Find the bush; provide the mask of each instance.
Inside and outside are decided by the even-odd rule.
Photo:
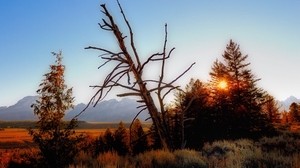
[[[259,148],[255,147],[253,142],[249,140],[243,139],[239,140],[233,141],[216,141],[211,144],[205,144],[203,148],[203,154],[207,159],[207,160],[209,167],[213,167],[232,168],[238,168],[243,166],[243,162],[247,160],[248,160],[249,157],[258,156],[256,157],[261,157],[261,152]]]
[[[299,167],[294,167],[292,166],[293,162],[291,159],[292,158],[285,157],[275,152],[270,152],[266,153],[262,153],[264,154],[260,156],[252,156],[246,159],[243,163],[243,167],[248,168],[297,168]]]
[[[207,167],[201,155],[195,151],[189,150],[177,150],[172,153],[172,152],[161,150],[158,150],[154,151],[149,151],[142,154],[139,154],[135,159],[135,166],[141,168],[153,168],[151,167],[160,168],[186,168],[190,167],[199,168],[203,168]]]
[[[259,140],[258,144],[262,149],[262,150],[267,152],[270,151],[275,151],[280,153],[285,156],[290,156],[295,154],[300,153],[300,138],[299,134],[291,133],[287,133],[287,132],[275,137],[265,137]]]
[[[39,167],[41,162],[41,158],[39,156],[39,151],[35,149],[24,149],[22,150],[18,150],[12,151],[11,150],[12,154],[11,158],[7,166],[9,168],[32,168]]]
[[[216,141],[210,144],[205,144],[203,148],[202,152],[205,157],[209,167],[212,168],[218,167],[221,168],[300,168],[300,155],[297,151],[299,140],[292,138],[288,139],[285,134],[280,136],[269,138],[262,138],[261,141],[255,143],[252,141],[243,139],[234,141]],[[291,148],[295,148],[292,153],[288,154],[286,153],[292,151]]]
[[[186,150],[176,150],[174,153],[176,160],[177,163],[176,163],[178,167],[187,168],[192,168],[190,167],[197,168],[207,167],[205,162],[204,161],[204,160],[200,153],[193,150],[189,150],[185,149]]]

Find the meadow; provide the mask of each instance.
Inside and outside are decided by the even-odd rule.
[[[173,152],[161,150],[152,150],[133,156],[132,155],[120,156],[114,151],[105,152],[93,157],[88,151],[82,151],[76,158],[74,164],[69,166],[70,168],[75,167],[125,167],[129,168],[140,167],[146,168],[157,167],[179,167],[220,168],[255,168],[259,167],[268,168],[300,168],[300,129],[299,125],[292,125],[288,127],[282,127],[279,135],[272,137],[264,137],[256,141],[245,139],[233,140],[235,141],[223,140],[216,141],[209,143],[205,143],[201,151],[198,151],[186,149],[173,151]],[[32,141],[32,139],[25,128],[5,128],[0,130],[0,168],[13,167],[17,167],[21,165],[27,165],[33,163],[33,159],[37,157],[38,150],[36,145]],[[99,128],[84,128],[75,129],[77,134],[84,133],[88,138],[85,143],[91,142],[104,133],[107,125],[116,126],[114,123],[106,123]],[[110,129],[114,130],[115,126]]]

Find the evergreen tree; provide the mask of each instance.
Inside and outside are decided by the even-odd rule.
[[[105,145],[104,151],[113,151],[113,146],[114,138],[113,134],[109,128],[107,128],[103,136],[104,142],[104,147]]]
[[[273,96],[269,95],[268,96],[267,94],[266,99],[265,103],[264,103],[262,108],[264,113],[266,114],[268,119],[273,123],[277,123],[280,122],[280,116],[278,104],[275,100]]]
[[[131,128],[131,139],[132,153],[135,155],[143,152],[147,150],[148,148],[147,136],[146,135],[143,129],[141,122],[140,123],[139,119],[136,119],[133,124]]]
[[[161,149],[162,147],[161,140],[160,142],[159,136],[155,130],[155,128],[153,124],[152,124],[148,132],[149,136],[150,134],[149,139],[149,146],[150,148],[155,150],[157,149]]]
[[[114,149],[114,138],[113,134],[109,128],[107,128],[104,134],[99,136],[97,140],[96,139],[95,150],[95,154],[93,155],[97,156],[100,153],[111,151],[115,150]]]
[[[52,54],[56,57],[56,64],[50,66],[50,72],[45,74],[45,78],[40,85],[40,89],[37,90],[39,97],[35,104],[32,105],[34,113],[38,117],[38,121],[35,129],[29,129],[29,133],[33,136],[33,141],[38,144],[43,160],[43,167],[51,167],[62,168],[70,164],[73,160],[78,151],[76,145],[80,141],[81,137],[76,137],[74,129],[76,125],[76,121],[75,119],[68,123],[63,121],[63,118],[67,109],[73,108],[73,104],[72,89],[68,89],[64,82],[64,72],[65,68],[62,64],[62,57],[61,52]]]
[[[128,154],[129,150],[128,141],[128,134],[124,125],[123,122],[120,122],[118,127],[116,131],[114,133],[114,145],[113,143],[115,151],[120,155],[124,155]]]
[[[246,62],[247,56],[242,54],[238,45],[231,40],[230,41],[223,55],[222,54],[224,62],[215,62],[210,74],[212,78],[210,85],[213,91],[212,95],[214,107],[213,113],[217,116],[218,122],[223,121],[224,125],[223,130],[218,132],[224,132],[228,138],[251,137],[253,138],[258,137],[272,130],[272,127],[265,116],[262,112],[262,105],[265,101],[266,96],[266,92],[257,86],[257,81],[260,81],[253,74],[249,67],[250,63]]]
[[[300,122],[300,108],[299,104],[298,104],[294,102],[290,105],[289,110],[290,118],[291,122]]]
[[[175,103],[175,107],[176,111],[180,114],[183,109],[187,109],[184,112],[184,134],[185,146],[189,148],[199,148],[201,145],[201,141],[202,143],[205,136],[206,138],[208,130],[205,125],[212,125],[208,124],[209,112],[208,114],[209,108],[209,90],[207,86],[202,81],[198,80],[191,79],[189,83],[186,87],[184,92],[181,92],[176,95]],[[178,133],[181,131],[177,131],[182,127],[176,128],[173,131]],[[180,135],[177,139],[181,139]],[[175,119],[176,117],[178,115],[175,115]]]
[[[290,122],[289,112],[288,112],[284,110],[282,113],[281,123],[284,124],[289,124]]]

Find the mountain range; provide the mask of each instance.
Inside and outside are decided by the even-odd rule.
[[[139,111],[136,107],[141,105],[135,101],[137,100],[131,99],[126,98],[119,101],[115,99],[112,99],[100,102],[94,107],[90,106],[77,118],[82,121],[101,122],[117,122],[121,121],[128,122],[132,120]],[[11,106],[7,107],[0,107],[0,120],[8,121],[23,120],[37,120],[37,118],[34,114],[31,105],[39,98],[36,96],[26,96],[15,104]],[[66,112],[65,119],[68,120],[72,118],[82,111],[87,105],[82,103],[77,105],[73,109]],[[139,119],[143,121],[150,116],[146,110],[139,115]]]
[[[90,106],[77,118],[82,121],[101,122],[117,122],[121,121],[128,122],[132,120],[139,111],[137,108],[140,104],[135,101],[137,100],[131,99],[126,98],[119,101],[115,99],[106,100],[99,103],[94,107]],[[37,100],[38,96],[26,96],[15,104],[11,106],[7,107],[0,107],[0,120],[8,121],[25,120],[37,120],[37,117],[33,114],[33,110],[30,106]],[[300,103],[300,100],[293,96],[289,96],[286,100],[282,101],[277,101],[281,111],[285,110],[288,111],[290,104],[294,102]],[[83,110],[87,105],[82,103],[75,106],[74,109],[67,111],[65,117],[66,120],[69,120],[75,116]],[[146,110],[139,115],[139,119],[144,120],[150,116]]]
[[[288,111],[289,111],[289,107],[293,102],[298,103],[300,103],[300,99],[295,98],[297,97],[291,96],[289,97],[283,101],[277,101],[277,103],[279,106],[280,111],[285,111],[283,110]]]

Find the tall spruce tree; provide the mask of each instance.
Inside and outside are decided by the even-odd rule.
[[[279,107],[278,103],[276,102],[274,97],[270,95],[268,95],[267,94],[266,99],[265,103],[264,103],[262,108],[264,113],[266,114],[268,119],[273,123],[278,123],[280,122],[280,118]]]
[[[114,135],[114,145],[113,143],[115,151],[117,151],[118,154],[123,156],[124,155],[128,154],[129,150],[128,138],[128,134],[126,129],[123,123],[124,122],[120,122],[118,128],[115,130]]]
[[[231,40],[230,41],[223,55],[223,62],[215,62],[215,63],[210,74],[212,78],[210,83],[214,90],[213,95],[215,109],[215,113],[221,116],[221,119],[226,122],[224,124],[228,127],[224,127],[227,138],[253,137],[252,138],[258,137],[272,130],[272,128],[266,117],[262,112],[262,105],[265,101],[266,95],[265,91],[257,86],[258,80],[253,74],[249,67],[250,63],[246,61],[248,56],[242,54],[238,45]]]
[[[300,105],[294,102],[290,105],[289,109],[289,113],[291,122],[300,122]]]
[[[140,123],[139,119],[136,119],[133,123],[132,127],[131,128],[131,143],[130,141],[131,145],[132,153],[135,155],[143,152],[147,150],[148,148],[148,143],[146,134],[143,129],[141,122]]]
[[[100,152],[101,153],[108,152],[108,151],[112,152],[114,149],[114,138],[113,134],[109,128],[107,128],[104,133],[99,136],[95,142],[94,156],[98,156]]]
[[[191,79],[189,83],[186,87],[184,92],[180,92],[176,94],[175,105],[175,111],[180,114],[184,111],[183,119],[184,121],[184,143],[185,147],[190,148],[200,148],[203,141],[204,137],[207,137],[207,133],[209,129],[206,128],[207,125],[212,125],[208,123],[207,117],[208,119],[210,114],[209,111],[210,107],[209,106],[209,90],[206,84],[198,80]],[[179,129],[175,128],[174,132],[180,133]],[[180,139],[179,140],[183,138],[179,136],[174,138]],[[174,118],[176,119],[177,114]],[[182,109],[186,109],[185,111]]]
[[[66,110],[73,108],[73,104],[72,89],[66,87],[64,80],[64,73],[65,67],[62,63],[62,56],[61,52],[52,54],[56,56],[56,60],[55,64],[50,66],[50,72],[45,74],[45,78],[40,85],[40,89],[36,90],[39,95],[39,99],[32,105],[34,113],[38,117],[38,121],[35,129],[29,129],[29,133],[33,136],[33,141],[38,144],[43,160],[43,167],[51,167],[61,168],[65,167],[70,164],[73,160],[78,151],[76,145],[80,141],[81,137],[76,137],[74,129],[76,125],[76,120],[74,119],[70,122],[64,122],[63,120]]]

